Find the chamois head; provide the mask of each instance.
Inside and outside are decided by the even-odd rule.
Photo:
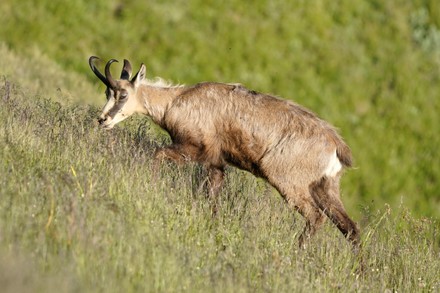
[[[105,91],[107,102],[103,108],[101,114],[98,119],[99,124],[106,129],[111,129],[118,123],[124,120],[136,112],[140,102],[136,97],[136,93],[139,86],[144,79],[145,78],[146,68],[144,64],[142,64],[137,74],[130,80],[132,70],[132,66],[128,60],[124,59],[124,65],[119,79],[115,81],[110,72],[110,68],[111,64],[118,61],[114,59],[109,60],[105,67],[105,76],[95,67],[94,62],[99,57],[91,56],[89,59],[89,64],[92,70],[95,74],[107,87]]]

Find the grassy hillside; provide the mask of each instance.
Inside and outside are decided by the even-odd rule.
[[[0,285],[10,291],[126,291],[307,291],[383,291],[387,289],[401,291],[438,290],[439,253],[440,183],[440,4],[437,0],[391,1],[253,1],[156,1],[146,4],[142,1],[20,1],[2,0],[0,6],[0,195]],[[342,181],[343,199],[348,211],[362,227],[367,271],[362,276],[356,273],[357,261],[334,228],[328,224],[307,251],[296,251],[296,237],[302,228],[303,220],[292,214],[266,184],[243,172],[229,169],[226,187],[222,194],[222,213],[215,222],[210,218],[208,205],[195,186],[202,172],[196,165],[177,170],[172,166],[164,166],[160,181],[153,182],[149,166],[153,147],[168,142],[168,137],[141,117],[130,119],[110,132],[100,131],[95,124],[95,118],[104,101],[103,86],[88,68],[87,60],[90,55],[120,59],[128,57],[136,67],[145,62],[149,77],[159,76],[185,85],[206,80],[243,83],[250,88],[288,98],[306,106],[338,127],[354,153],[356,168],[347,172]]]
[[[71,1],[67,3],[40,0],[32,5],[25,1],[18,3],[6,0],[0,4],[3,24],[0,28],[1,49],[8,58],[3,58],[0,73],[30,89],[48,97],[65,101],[67,95],[71,101],[97,105],[102,103],[104,88],[88,68],[87,59],[91,54],[106,58],[128,58],[137,66],[142,62],[146,63],[150,77],[159,76],[186,84],[207,80],[240,82],[251,88],[292,99],[308,107],[337,126],[353,149],[357,168],[346,176],[344,186],[347,204],[359,215],[363,206],[375,208],[389,202],[393,207],[404,205],[419,215],[439,217],[440,213],[440,161],[437,148],[440,142],[440,104],[440,26],[438,1],[375,1],[335,3],[331,1],[257,1],[250,5],[245,2],[159,1],[147,5],[140,1]]]
[[[180,168],[164,165],[158,180],[153,180],[150,167],[152,141],[166,143],[167,137],[154,133],[144,120],[129,121],[125,128],[105,133],[93,124],[97,109],[89,106],[64,106],[46,99],[28,95],[8,80],[0,89],[0,185],[2,189],[0,209],[0,282],[3,292],[269,292],[336,291],[377,292],[391,290],[414,292],[419,290],[436,291],[440,289],[439,276],[440,227],[438,221],[416,218],[404,208],[392,210],[388,205],[374,211],[363,211],[368,221],[362,221],[364,272],[359,274],[359,261],[346,241],[332,225],[326,225],[306,250],[297,250],[297,238],[304,225],[303,220],[289,210],[279,196],[275,195],[265,184],[246,173],[229,169],[217,218],[212,219],[209,204],[197,187],[203,172],[196,166]]]

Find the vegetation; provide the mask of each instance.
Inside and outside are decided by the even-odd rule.
[[[159,1],[147,5],[141,1],[47,1],[5,1],[0,2],[2,21],[0,28],[0,227],[0,286],[7,292],[64,291],[217,292],[364,291],[438,291],[440,264],[440,156],[437,149],[440,142],[440,7],[436,0],[392,1],[253,1]],[[150,172],[150,159],[155,146],[168,143],[168,137],[143,117],[131,119],[110,132],[100,130],[95,124],[98,106],[102,106],[104,88],[87,67],[89,55],[131,60],[134,65],[145,61],[151,77],[158,75],[177,82],[189,84],[204,80],[240,82],[253,89],[276,94],[305,105],[338,127],[353,151],[357,167],[346,174],[343,180],[343,200],[350,215],[359,222],[363,235],[363,267],[339,233],[329,223],[312,241],[306,250],[297,250],[297,236],[303,228],[303,219],[290,211],[268,185],[245,172],[229,168],[219,216],[212,220],[208,203],[197,186],[204,172],[196,165],[177,169],[171,165],[164,165],[157,181]]]
[[[428,219],[417,220],[403,207],[391,216],[389,206],[373,212],[363,211],[370,221],[363,223],[364,273],[360,274],[360,263],[348,244],[334,227],[327,225],[303,252],[297,250],[297,237],[304,224],[265,184],[246,173],[230,169],[218,216],[212,219],[208,202],[197,188],[201,171],[196,165],[175,170],[174,166],[164,166],[159,180],[154,181],[150,170],[151,140],[166,143],[167,138],[151,130],[148,123],[140,119],[128,122],[124,128],[105,133],[93,125],[97,110],[89,106],[64,106],[43,98],[30,97],[8,81],[1,89],[0,125],[1,173],[2,200],[0,204],[1,258],[1,282],[6,292],[41,291],[110,291],[171,292],[175,291],[200,292],[274,291],[279,292],[302,291],[335,291],[339,289],[352,291],[417,290],[438,290],[440,231],[438,222]]]

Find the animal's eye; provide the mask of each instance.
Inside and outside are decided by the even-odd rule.
[[[128,93],[124,91],[123,90],[120,94],[120,100],[126,99],[128,97]]]

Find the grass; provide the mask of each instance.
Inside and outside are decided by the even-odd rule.
[[[435,292],[440,290],[438,278],[439,266],[440,169],[439,144],[440,18],[437,0],[355,2],[351,1],[254,1],[251,5],[242,1],[154,1],[146,5],[140,1],[72,1],[65,3],[43,0],[29,1],[1,1],[2,23],[0,27],[0,244],[0,285],[4,292],[84,291],[199,292],[383,291]],[[347,172],[342,181],[343,199],[349,213],[361,225],[365,266],[364,274],[358,274],[358,261],[334,227],[328,223],[305,251],[297,250],[297,237],[303,226],[303,220],[286,208],[279,196],[265,183],[244,172],[229,168],[218,219],[211,219],[209,205],[197,186],[204,174],[197,165],[180,168],[164,165],[158,180],[151,174],[150,159],[155,147],[169,142],[169,137],[144,118],[132,118],[108,133],[95,127],[96,116],[103,103],[103,87],[87,66],[89,55],[131,60],[134,66],[146,62],[149,77],[159,76],[186,84],[207,80],[244,83],[249,88],[282,96],[307,106],[340,129],[354,153],[356,168]]]
[[[104,87],[88,69],[87,58],[95,54],[106,60],[110,58],[129,58],[136,68],[142,62],[146,63],[148,77],[161,76],[179,83],[190,84],[201,81],[240,82],[253,89],[279,95],[305,105],[339,128],[353,150],[357,169],[347,174],[344,180],[347,207],[361,218],[361,207],[378,208],[387,203],[394,208],[403,205],[419,216],[440,217],[440,200],[439,189],[440,167],[437,147],[440,143],[439,129],[440,29],[437,0],[398,1],[354,3],[347,1],[337,5],[327,0],[309,2],[293,1],[257,1],[251,6],[244,2],[168,1],[152,2],[147,5],[138,1],[77,1],[66,3],[41,0],[31,6],[25,1],[18,3],[7,0],[0,4],[4,25],[0,26],[1,74],[19,84],[31,94],[35,93],[62,103],[69,102],[102,106]]]
[[[65,106],[47,99],[27,96],[17,87],[7,81],[1,88],[0,143],[2,200],[0,204],[0,254],[2,258],[0,269],[5,292],[30,291],[132,292],[228,292],[271,291],[275,292],[306,291],[386,291],[435,291],[440,289],[438,279],[440,246],[439,223],[431,218],[417,219],[406,208],[400,208],[391,213],[388,205],[375,212],[363,211],[368,220],[362,223],[365,272],[358,274],[359,263],[348,244],[332,225],[327,224],[305,251],[297,249],[297,237],[303,226],[303,220],[287,208],[279,197],[263,182],[244,172],[228,169],[226,189],[222,192],[220,213],[216,219],[211,218],[209,203],[196,186],[203,171],[196,166],[180,168],[164,165],[158,180],[154,180],[150,170],[151,153],[155,144],[166,143],[168,138],[155,132],[145,120],[128,121],[126,127],[110,132],[102,131],[92,123],[98,110],[90,106]]]

